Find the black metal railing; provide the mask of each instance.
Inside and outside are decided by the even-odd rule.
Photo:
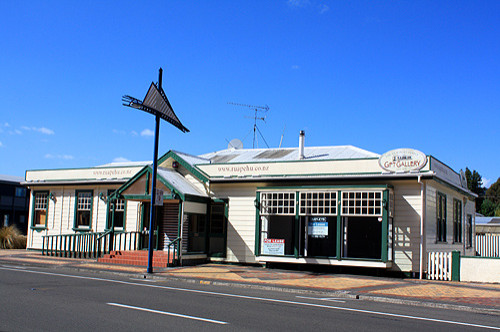
[[[179,237],[172,241],[167,245],[167,266],[178,266],[179,264],[180,259],[179,254],[181,246],[181,238]]]
[[[53,235],[46,235],[42,236],[42,255],[53,256],[76,258],[92,259],[96,259],[112,251],[127,250],[138,250],[147,248],[149,233],[147,230],[129,232],[108,230],[104,232],[93,232]],[[154,230],[154,249],[158,249],[158,230]]]

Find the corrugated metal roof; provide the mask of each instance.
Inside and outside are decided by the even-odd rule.
[[[276,161],[288,161],[299,160],[298,155],[299,153],[298,148],[285,148],[281,149],[228,149],[205,154],[198,156],[204,159],[209,160],[213,163],[229,163]],[[305,160],[319,160],[352,159],[377,158],[381,155],[349,145],[342,146],[308,147],[304,149]],[[194,164],[210,163],[206,161],[203,162],[198,161]]]
[[[0,181],[5,182],[12,182],[19,183],[24,181],[24,178],[16,176],[6,175],[1,175],[0,173]]]
[[[205,164],[210,163],[210,160],[206,158],[203,158],[203,156],[196,156],[185,153],[184,152],[176,151],[173,150],[173,152],[179,156],[189,164],[192,166],[196,165],[197,164]]]
[[[208,195],[198,190],[187,180],[179,173],[175,171],[168,169],[159,167],[157,171],[160,176],[168,182],[175,188],[183,194],[187,194],[197,196],[208,197]]]

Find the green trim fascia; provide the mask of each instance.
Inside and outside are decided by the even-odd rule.
[[[311,185],[306,185],[302,186],[285,186],[279,187],[281,186],[263,187],[257,187],[257,190],[265,191],[266,190],[280,190],[287,189],[285,190],[308,189],[331,189],[334,191],[338,189],[349,188],[359,188],[378,189],[382,189],[393,188],[393,185],[330,185],[332,186],[326,185],[321,185],[317,186]]]
[[[460,251],[452,251],[452,263],[451,280],[454,281],[460,281]]]
[[[73,230],[77,230],[90,231],[92,228],[93,210],[94,196],[93,194],[94,190],[75,190],[75,194],[74,213],[74,217]],[[88,229],[86,228],[84,229],[78,228],[76,224],[77,220],[77,214],[78,198],[78,194],[81,193],[86,193],[90,192],[91,194],[91,198],[90,217]]]
[[[144,200],[149,202],[151,198],[151,196],[149,195],[123,195],[124,199],[129,200]],[[170,200],[177,199],[179,198],[173,195],[163,195],[163,199],[166,200]]]
[[[42,191],[33,191],[32,194],[33,200],[32,198],[31,207],[32,214],[30,224],[30,229],[36,229],[41,230],[48,229],[49,213],[49,205],[50,197],[49,199],[50,191],[46,190]],[[37,226],[34,224],[35,212],[35,195],[38,193],[45,193],[47,194],[47,198],[46,217],[45,226]]]
[[[261,231],[260,210],[260,192],[258,191],[257,190],[256,195],[255,204],[254,204],[256,211],[256,218],[255,239],[255,256],[259,256],[260,254]]]
[[[64,168],[44,169],[30,169],[25,171],[25,173],[28,172],[47,171],[51,171],[70,170],[86,170],[91,169],[89,170],[98,169],[100,170],[107,169],[126,168],[141,167],[143,166],[141,165],[131,165],[129,166],[124,166],[104,167],[97,167],[99,166],[90,167]]]
[[[184,201],[195,202],[203,203],[207,203],[211,202],[211,199],[209,197],[195,196],[190,194],[186,194],[185,197]]]
[[[174,151],[170,150],[164,155],[158,159],[158,166],[169,158],[172,158],[185,168],[191,173],[199,180],[205,183],[209,182],[209,178],[208,175],[204,174],[204,172],[195,167],[194,167],[187,162],[181,157],[174,152]]]

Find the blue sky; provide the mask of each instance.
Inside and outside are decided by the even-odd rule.
[[[121,95],[128,94],[143,99],[151,81],[157,81],[159,66],[164,68],[163,87],[177,115],[191,132],[185,134],[163,121],[161,125],[160,155],[171,149],[198,154],[224,149],[229,139],[240,138],[246,147],[252,147],[253,111],[227,102],[270,106],[265,123],[258,124],[270,147],[278,147],[283,131],[283,147],[297,146],[299,130],[306,130],[306,145],[312,146],[349,144],[378,153],[401,147],[415,148],[436,157],[456,170],[468,168],[478,170],[487,184],[499,178],[500,68],[500,1],[292,1],[273,1],[0,1],[0,73],[0,174],[24,176],[25,169],[88,167],[120,160],[152,160],[154,120],[151,115],[121,105]]]

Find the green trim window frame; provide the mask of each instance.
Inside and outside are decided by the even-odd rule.
[[[382,216],[383,212],[383,191],[368,191],[364,190],[362,191],[342,191],[342,206],[341,210],[343,216]]]
[[[119,231],[126,231],[126,200],[122,198],[116,199],[107,202],[107,215],[106,230],[110,230],[112,225],[114,226],[114,230]],[[107,197],[110,197],[115,191],[114,189],[109,189]]]
[[[296,191],[273,191],[271,192],[262,192],[259,197],[260,205],[260,237],[259,252],[264,255],[291,256],[295,255],[296,247],[295,243],[297,223],[296,208]]]
[[[268,256],[326,258],[337,258],[337,260],[363,260],[392,261],[392,219],[394,215],[394,191],[387,186],[359,186],[358,190],[350,186],[314,187],[257,188],[255,203],[256,211],[256,221],[255,250],[256,256]],[[344,255],[346,231],[344,227],[348,217],[354,225],[368,221],[378,227],[379,238],[374,241],[378,255],[357,258]],[[372,249],[363,243],[364,254]],[[353,242],[360,239],[352,238]]]
[[[462,241],[462,203],[461,201],[457,199],[453,199],[453,242],[456,243],[461,243]]]
[[[73,229],[86,231],[87,230],[91,230],[92,224],[92,219],[93,197],[93,190],[75,190],[75,208],[74,225]]]
[[[446,242],[447,232],[446,226],[447,226],[446,213],[447,215],[447,199],[445,194],[437,192],[436,197],[436,242]]]
[[[33,212],[32,223],[31,227],[39,229],[46,229],[47,227],[48,211],[49,191],[35,191],[33,194]]]

